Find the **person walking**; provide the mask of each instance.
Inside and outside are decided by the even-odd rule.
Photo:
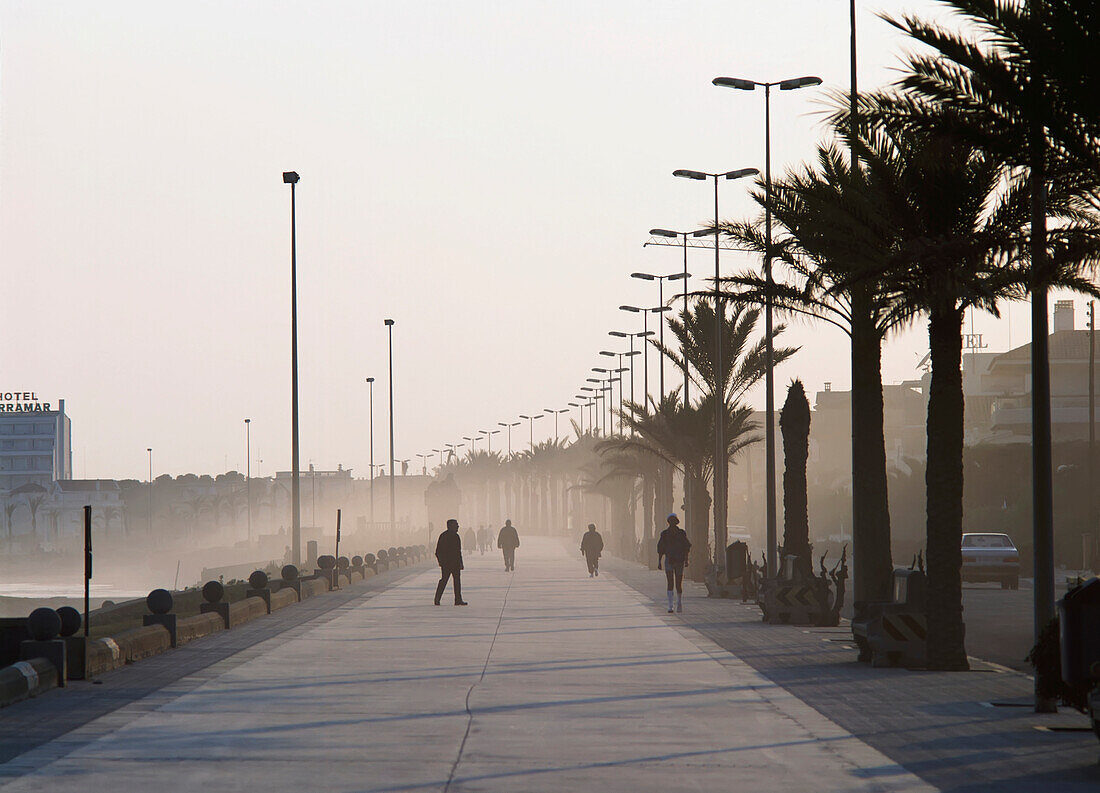
[[[657,543],[658,569],[662,569],[662,559],[667,582],[668,613],[673,613],[673,591],[675,586],[676,598],[675,612],[682,612],[682,585],[684,568],[688,562],[691,544],[684,530],[679,527],[679,518],[673,513],[667,517],[668,526],[661,534]]]
[[[460,573],[463,568],[462,554],[461,549],[462,545],[458,530],[459,526],[457,519],[447,519],[447,529],[440,534],[436,544],[435,555],[441,569],[441,578],[437,586],[434,600],[434,604],[438,606],[449,579],[453,579],[453,587],[456,606],[462,606],[469,605],[462,599]]]
[[[472,527],[466,530],[462,539],[471,554],[472,553],[477,550],[476,533]]]
[[[489,528],[483,525],[478,529],[477,536],[478,549],[483,556],[490,547],[490,533]]]
[[[506,571],[514,571],[515,551],[520,545],[518,534],[510,519],[507,519],[505,525],[500,529],[497,540],[497,545],[503,552]]]
[[[604,546],[602,536],[597,532],[594,524],[589,524],[587,532],[583,535],[580,547],[581,554],[585,556],[587,563],[590,577],[599,576],[599,571],[598,566],[600,556]]]

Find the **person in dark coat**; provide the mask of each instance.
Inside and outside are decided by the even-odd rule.
[[[504,527],[501,528],[498,535],[497,545],[503,552],[506,571],[514,571],[515,550],[520,544],[518,534],[510,519],[507,519]]]
[[[453,580],[453,587],[456,606],[464,606],[468,604],[462,599],[461,590],[460,572],[463,568],[461,539],[458,532],[459,526],[458,521],[454,519],[447,519],[447,529],[439,535],[435,551],[435,555],[441,569],[441,577],[436,590],[434,602],[438,607],[449,578]]]
[[[604,547],[602,536],[597,532],[594,524],[589,524],[587,532],[583,535],[580,547],[581,554],[585,556],[587,563],[590,577],[599,575],[598,565],[600,556]]]
[[[490,537],[490,530],[485,526],[481,526],[478,531],[477,534],[478,549],[482,555],[491,548]]]
[[[682,612],[682,585],[684,568],[688,562],[691,544],[684,530],[679,527],[679,520],[676,514],[670,514],[667,520],[668,526],[660,535],[657,546],[658,560],[658,569],[662,569],[662,556],[664,561],[663,566],[666,573],[668,606],[668,613],[673,613],[673,590],[675,585],[676,597],[676,612]]]
[[[476,532],[472,528],[468,528],[464,534],[463,538],[462,538],[465,545],[471,553],[477,550]]]

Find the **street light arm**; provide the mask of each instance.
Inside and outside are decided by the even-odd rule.
[[[755,89],[759,83],[755,81],[740,78],[724,77],[716,77],[711,81],[715,86],[732,88],[742,90],[746,90],[751,91]]]

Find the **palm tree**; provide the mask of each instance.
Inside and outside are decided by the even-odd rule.
[[[1048,292],[1073,261],[1053,262],[1048,245],[1048,189],[1061,186],[1066,175],[1084,170],[1094,184],[1100,170],[1100,125],[1095,98],[1100,79],[1094,59],[1079,55],[1094,52],[1100,30],[1097,5],[1089,0],[1033,0],[1026,4],[1001,0],[947,0],[981,36],[982,42],[914,17],[887,20],[937,51],[939,55],[911,57],[903,85],[917,98],[904,113],[923,127],[948,128],[1008,163],[1026,169],[1030,179],[1030,258],[1029,285],[1032,302],[1032,476],[1035,546],[1038,564],[1049,571],[1053,565],[1053,517],[1049,355],[1048,350]],[[1034,588],[1038,622],[1054,618],[1053,579]],[[1051,710],[1054,706],[1039,696],[1036,705],[1041,710]],[[1037,679],[1037,692],[1045,687]]]
[[[963,400],[961,373],[962,316],[972,306],[995,313],[1000,299],[1021,297],[1028,286],[1028,269],[1020,263],[1028,244],[1027,229],[1030,212],[1030,188],[1026,180],[1012,179],[1001,159],[956,136],[920,130],[895,120],[891,112],[871,116],[858,141],[867,180],[878,184],[880,200],[877,209],[881,222],[897,229],[899,248],[880,280],[892,304],[910,313],[918,311],[927,313],[932,372],[928,398],[926,500],[928,578],[928,665],[938,669],[967,669],[961,599]],[[1072,257],[1089,257],[1091,232],[1078,235],[1071,228],[1058,233],[1068,244],[1055,255],[1062,285],[1091,291],[1091,287],[1072,274]],[[1073,195],[1051,194],[1051,207],[1073,216],[1075,204]],[[869,105],[890,108],[890,99],[872,99]]]
[[[812,561],[810,555],[807,490],[807,466],[811,417],[809,405],[802,382],[796,379],[790,385],[785,403],[780,413],[780,424],[782,432],[785,467],[783,479],[784,535],[783,544],[785,553],[797,555],[800,573],[807,577],[812,573]]]
[[[742,423],[743,400],[749,390],[764,379],[768,366],[766,352],[767,338],[751,342],[759,316],[758,309],[741,304],[721,300],[721,317],[716,312],[713,302],[698,299],[692,307],[685,307],[678,316],[669,320],[668,327],[678,344],[679,352],[656,342],[656,347],[680,369],[686,369],[701,391],[702,401],[714,406],[716,400],[721,400],[728,425]],[[724,459],[715,461],[713,483],[715,513],[714,552],[717,565],[722,566],[725,559],[719,561],[727,544],[728,470],[732,452],[727,452]],[[721,383],[716,383],[713,362],[715,327],[721,330],[723,370]],[[778,365],[795,353],[798,348],[774,347],[774,341],[785,329],[783,325],[776,325],[772,333],[774,365]],[[695,507],[695,518],[699,517],[699,508]]]
[[[13,517],[14,513],[18,508],[18,503],[8,499],[4,500],[3,510],[7,531],[7,535],[9,543],[13,540]]]
[[[785,264],[789,279],[768,284],[758,273],[748,272],[722,281],[736,290],[723,292],[731,300],[761,304],[769,297],[781,311],[826,322],[850,337],[852,441],[852,511],[855,570],[853,599],[858,603],[889,599],[891,568],[891,538],[883,412],[882,346],[887,335],[910,317],[891,303],[891,295],[877,284],[874,276],[890,259],[896,246],[896,229],[880,223],[875,208],[879,200],[861,169],[851,167],[851,159],[837,142],[819,145],[816,165],[793,169],[772,186],[772,215],[783,231],[772,243],[772,254]],[[763,254],[767,243],[761,221],[722,224],[721,231],[745,249]],[[848,127],[838,122],[834,127],[838,139],[850,133]],[[763,206],[766,198],[761,184],[753,198]]]

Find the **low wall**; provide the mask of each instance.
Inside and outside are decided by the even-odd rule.
[[[206,613],[183,618],[177,620],[177,646],[181,645],[210,634],[224,629],[224,621],[218,613]]]
[[[320,595],[329,591],[327,583],[321,579],[305,579],[300,582],[301,590],[301,596],[302,600],[312,596]]]
[[[143,658],[163,652],[171,648],[170,635],[164,627],[155,625],[124,630],[113,637],[105,637],[88,641],[85,679],[93,678],[97,675]],[[179,637],[179,625],[177,625],[177,644],[181,641]]]
[[[0,669],[0,708],[27,698],[35,696],[58,685],[57,668],[45,658],[34,658],[24,661],[20,661]]]
[[[270,598],[270,607],[272,612],[298,602],[298,597],[296,591],[292,588],[287,587],[271,593]]]
[[[267,606],[262,597],[249,597],[229,604],[229,627],[234,627],[267,614]]]

